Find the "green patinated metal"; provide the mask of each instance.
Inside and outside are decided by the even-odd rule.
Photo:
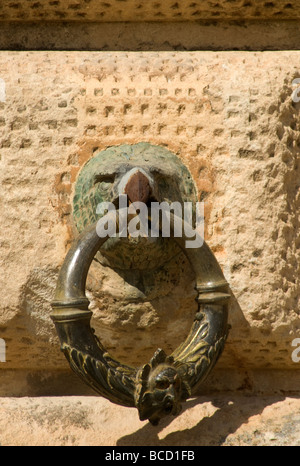
[[[161,198],[159,201],[165,201],[169,202],[178,201],[182,202],[189,201],[196,202],[197,198],[195,186],[190,173],[186,167],[175,154],[163,147],[142,142],[134,145],[123,145],[111,147],[96,154],[85,165],[80,172],[75,187],[75,194],[73,200],[73,213],[76,226],[79,232],[97,220],[96,209],[98,204],[104,201],[111,201],[113,197],[112,186],[129,168],[137,166],[148,169],[153,176],[158,185]]]
[[[79,232],[101,217],[96,212],[98,204],[105,201],[113,201],[117,196],[116,187],[124,174],[132,168],[138,166],[150,173],[157,188],[157,201],[170,203],[177,201],[181,203],[192,201],[195,206],[197,199],[197,192],[190,172],[176,155],[164,147],[143,142],[132,145],[123,145],[111,147],[98,153],[86,163],[80,172],[76,183],[73,201],[73,212],[75,224]],[[152,270],[166,263],[180,251],[174,241],[160,237],[154,239],[150,242],[144,238],[134,239],[126,239],[110,238],[101,248],[96,257],[100,262],[113,268],[127,270],[131,269]]]

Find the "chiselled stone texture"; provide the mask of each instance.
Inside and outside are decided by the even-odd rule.
[[[299,311],[299,246],[300,169],[299,164],[300,127],[299,122],[300,104],[292,101],[293,80],[300,76],[298,69],[300,54],[296,52],[260,52],[128,53],[2,52],[0,59],[1,86],[5,85],[5,96],[0,104],[1,205],[1,287],[0,336],[7,344],[7,361],[0,364],[1,369],[45,370],[66,369],[67,363],[60,352],[55,330],[49,316],[58,270],[76,233],[72,215],[72,204],[75,183],[80,169],[95,153],[115,145],[143,142],[164,146],[178,156],[192,173],[200,200],[205,201],[206,240],[220,262],[233,294],[229,317],[232,328],[218,367],[225,369],[252,370],[261,368],[298,370],[300,365],[292,361],[292,340],[300,336]],[[126,293],[134,293],[134,285],[124,277],[95,262],[88,281],[88,292],[95,314],[92,322],[106,347],[120,359],[142,364],[159,345],[169,352],[182,340],[191,323],[195,311],[193,282],[187,263],[178,258],[172,273],[155,277],[149,285],[152,295],[149,301],[126,302]]]
[[[273,19],[278,20],[299,18],[299,10],[297,0],[278,0],[274,1],[258,0],[254,1],[240,0],[201,1],[181,0],[161,0],[151,1],[129,0],[108,0],[104,2],[97,0],[29,0],[25,1],[17,0],[2,0],[0,10],[0,20],[5,21],[99,21],[174,21],[181,21],[247,19]]]
[[[14,21],[12,29],[11,23],[2,21],[0,31],[0,50],[25,50],[90,51],[202,51],[223,51],[242,50],[246,51],[269,50],[299,50],[300,32],[298,22],[287,20],[281,21],[249,20],[237,21],[223,20],[221,21],[198,21],[166,22],[162,23],[158,21],[139,22],[135,21],[127,22],[78,22],[74,21],[64,22],[51,21],[29,22]]]

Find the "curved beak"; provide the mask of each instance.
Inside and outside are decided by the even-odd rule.
[[[153,182],[151,178],[143,169],[136,167],[129,171],[122,179],[119,185],[119,194],[127,194],[128,198],[131,203],[136,202],[140,202],[147,203],[149,199],[152,192],[152,186]]]

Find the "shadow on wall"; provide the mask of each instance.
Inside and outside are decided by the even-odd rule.
[[[182,416],[188,410],[196,407],[199,402],[211,402],[213,407],[217,408],[212,415],[204,417],[193,427],[166,434],[163,439],[159,437],[162,432],[173,420],[169,418],[162,421],[156,428],[149,423],[132,434],[120,438],[117,443],[118,446],[220,446],[225,444],[230,445],[230,440],[227,441],[228,436],[236,432],[241,425],[248,422],[250,417],[261,414],[266,407],[280,401],[284,401],[285,397],[280,395],[271,397],[239,397],[225,397],[219,398],[203,397],[187,401],[183,408]],[[251,435],[248,440],[250,446],[255,442],[255,438]],[[259,437],[259,431],[255,431],[256,436]],[[181,424],[186,426],[186,421]]]

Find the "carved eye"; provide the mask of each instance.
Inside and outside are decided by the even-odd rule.
[[[99,174],[94,177],[94,184],[101,182],[109,183],[113,183],[115,179],[115,174],[113,173],[111,174]]]
[[[163,380],[158,380],[156,383],[156,388],[160,390],[165,390],[169,388],[170,384],[169,380],[165,379]]]

